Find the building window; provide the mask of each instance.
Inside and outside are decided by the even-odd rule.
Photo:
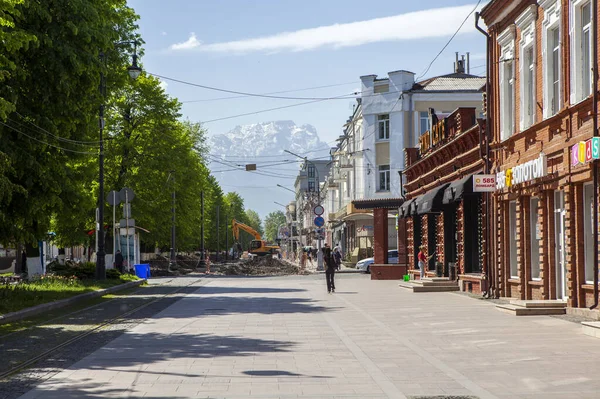
[[[374,88],[374,93],[378,94],[382,93],[386,93],[389,92],[389,83],[386,83],[384,84],[375,85]]]
[[[309,179],[310,178],[315,178],[315,167],[313,165],[309,165],[307,171]]]
[[[558,0],[541,0],[539,4],[544,10],[544,19],[542,23],[543,28],[542,33],[542,46],[544,106],[543,109],[544,119],[554,115],[560,110],[561,102],[561,95],[560,91],[561,79],[561,42],[560,38],[561,32],[561,2]]]
[[[308,190],[309,192],[313,192],[317,190],[315,190],[316,184],[315,186],[315,181],[309,181],[308,184]]]
[[[379,186],[378,191],[390,191],[390,166],[388,165],[381,165],[378,167],[379,175]]]
[[[379,134],[378,136],[379,140],[388,140],[389,138],[390,124],[389,118],[389,114],[384,114],[382,115],[378,115],[378,128]]]
[[[535,88],[534,81],[535,67],[533,47],[531,45],[525,52],[524,63],[524,94],[523,92],[524,100],[524,127],[526,128],[532,125],[534,121],[534,114],[535,110],[534,108]]]
[[[519,80],[520,84],[520,130],[522,131],[530,127],[535,121],[535,106],[536,98],[535,94],[536,82],[536,31],[535,24],[537,13],[537,5],[533,4],[526,8],[524,12],[516,19],[515,24],[519,28],[521,33],[520,42],[520,55],[519,60],[520,76]]]
[[[420,113],[419,111],[420,124],[419,122],[420,130],[420,135],[422,135],[428,131],[430,130],[430,124],[429,113],[426,111],[421,111]]]
[[[500,111],[501,139],[506,141],[514,132],[514,116],[515,108],[514,99],[515,95],[514,86],[514,42],[515,34],[514,27],[511,26],[498,36],[498,42],[501,48],[501,55],[499,60],[500,66]]]
[[[585,281],[593,284],[594,276],[593,268],[594,264],[594,258],[593,223],[593,184],[588,184],[584,186],[583,200],[584,228],[583,234],[584,240]]]
[[[510,276],[513,278],[518,278],[518,268],[517,245],[517,207],[515,201],[511,201],[509,204],[509,240],[510,260],[509,258],[510,266]]]
[[[550,98],[551,106],[551,114],[553,115],[558,112],[560,104],[559,99],[560,101],[560,35],[559,28],[557,27],[550,31],[551,43],[551,63],[550,67],[551,85],[551,100]]]
[[[531,261],[531,277],[534,279],[540,279],[540,250],[541,228],[538,217],[539,199],[532,197],[530,201],[530,225],[531,247],[531,251],[530,255]]]
[[[571,3],[572,24],[570,29],[571,41],[571,50],[570,54],[571,58],[571,103],[575,103],[581,101],[589,96],[592,91],[592,80],[591,15],[591,1],[577,0]]]

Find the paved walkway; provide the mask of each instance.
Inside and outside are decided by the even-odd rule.
[[[497,311],[492,304],[455,293],[414,294],[391,281],[370,281],[367,275],[349,274],[339,277],[337,293],[326,294],[323,275],[270,278],[217,278],[22,397],[27,398],[105,398],[109,397],[180,398],[196,397],[207,398],[401,398],[431,395],[461,395],[482,398],[557,398],[600,398],[600,340],[582,335],[580,325],[551,317],[517,317]]]

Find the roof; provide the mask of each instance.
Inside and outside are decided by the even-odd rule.
[[[420,82],[416,82],[412,87],[412,91],[423,91],[427,92],[438,91],[481,91],[486,82],[486,78],[463,73],[454,73],[426,79]]]

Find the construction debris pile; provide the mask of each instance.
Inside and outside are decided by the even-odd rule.
[[[286,275],[309,274],[305,271],[301,271],[297,266],[291,264],[269,256],[265,256],[263,257],[257,257],[253,259],[218,265],[214,265],[213,269],[216,274],[235,275],[265,276],[270,275],[274,276],[279,275]]]

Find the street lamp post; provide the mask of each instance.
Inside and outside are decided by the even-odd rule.
[[[320,181],[318,169],[315,164],[306,157],[304,157],[287,150],[283,151],[304,160],[306,164],[311,164],[315,171],[316,180],[317,200],[317,205],[321,205],[320,188]],[[322,241],[320,234],[318,240],[317,266],[317,270],[324,270],[323,264],[323,260]]]
[[[201,243],[200,254],[201,252],[200,260],[198,264],[198,267],[206,267],[205,258],[205,251],[204,230],[204,191],[202,191],[201,194],[201,234],[200,232],[201,238]]]
[[[98,231],[98,247],[96,263],[96,279],[101,280],[106,279],[105,248],[104,225],[104,156],[103,133],[105,124],[104,117],[105,106],[104,101],[106,97],[106,81],[104,73],[101,68],[100,79],[100,92],[102,100],[99,109],[99,186],[98,209],[99,230]],[[117,45],[124,44],[134,44],[134,52],[132,56],[132,65],[127,68],[129,74],[132,79],[137,79],[143,70],[137,65],[137,41],[130,41],[117,43]],[[99,56],[102,64],[105,60],[105,55],[102,51]],[[126,226],[128,232],[129,226]]]

